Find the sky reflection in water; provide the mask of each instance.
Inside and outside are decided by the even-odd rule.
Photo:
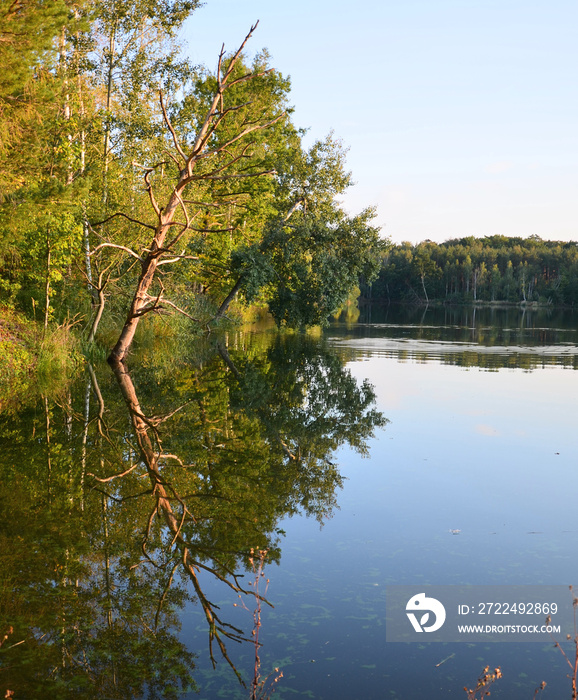
[[[558,651],[538,645],[506,644],[401,645],[385,643],[385,584],[569,584],[578,581],[575,552],[578,528],[575,515],[577,434],[575,427],[578,374],[568,367],[567,358],[576,356],[575,328],[546,328],[542,319],[540,333],[549,344],[541,346],[533,328],[515,329],[516,359],[512,362],[513,346],[472,346],[480,355],[498,358],[491,372],[485,366],[463,366],[463,346],[433,323],[427,332],[437,337],[424,343],[406,326],[377,326],[333,327],[327,332],[332,347],[347,361],[350,372],[360,381],[367,379],[375,386],[378,407],[391,422],[371,441],[369,460],[342,449],[337,458],[347,482],[338,499],[340,509],[320,530],[314,521],[295,517],[281,524],[286,531],[281,564],[268,569],[270,597],[276,608],[264,616],[262,667],[281,665],[284,671],[279,697],[343,698],[432,698],[465,697],[464,685],[472,686],[485,664],[503,666],[504,678],[492,688],[492,697],[530,699],[541,680],[547,680],[549,697],[571,697],[566,665]],[[464,332],[459,323],[448,326],[450,336]],[[552,338],[565,342],[557,351]],[[451,654],[456,654],[440,667],[437,663]],[[456,537],[450,529],[462,530]]]
[[[86,697],[118,697],[118,689],[98,695],[98,683],[111,683],[110,669],[124,667],[123,677],[134,689],[143,685],[142,674],[157,670],[163,686],[182,641],[196,657],[193,675],[203,699],[249,697],[224,659],[210,667],[206,614],[173,590],[157,632],[149,618],[166,583],[164,569],[143,566],[141,540],[153,504],[145,485],[164,482],[183,496],[193,517],[185,524],[187,540],[200,538],[195,555],[205,562],[207,551],[243,565],[247,548],[269,542],[271,562],[265,568],[272,608],[262,606],[261,673],[283,670],[275,697],[329,700],[463,697],[485,665],[502,666],[504,678],[492,688],[492,697],[529,699],[542,679],[548,682],[548,697],[571,697],[561,653],[539,644],[385,644],[385,584],[564,584],[577,582],[575,500],[577,323],[562,315],[472,313],[466,310],[417,311],[402,319],[372,310],[376,323],[333,324],[319,341],[311,336],[232,334],[226,348],[179,367],[135,368],[122,397],[107,366],[97,368],[102,400],[96,403],[87,374],[62,405],[45,401],[23,408],[18,421],[3,417],[4,519],[4,573],[18,588],[6,603],[7,618],[37,626],[40,642],[3,650],[4,659],[21,666],[3,677],[26,688],[26,663],[35,668],[38,687],[55,689],[42,674],[49,667],[86,689]],[[225,621],[251,634],[252,611],[235,606],[237,594],[201,570],[200,587]],[[72,634],[63,647],[73,660],[87,652],[91,675],[68,661],[60,670],[61,599],[71,608],[65,620],[86,635]],[[178,565],[180,549],[163,546],[167,533],[157,520],[146,551],[157,561]],[[254,667],[254,647],[232,642],[227,648],[236,667],[249,681]],[[155,420],[142,426],[138,459],[138,421],[127,413],[127,397]],[[103,598],[103,565],[108,566],[108,536],[114,545],[111,573],[116,583]],[[166,456],[145,458],[147,440],[160,438]],[[375,431],[364,457],[363,442],[381,422],[374,407],[391,422]],[[54,698],[79,697],[69,679]],[[360,386],[368,379],[376,393],[355,388],[347,370]],[[313,517],[284,516],[306,505]],[[109,483],[125,462],[131,473]],[[104,619],[110,597],[115,625]],[[137,647],[146,650],[140,659],[132,653]],[[267,498],[276,506],[268,516]],[[343,445],[357,443],[361,453]]]

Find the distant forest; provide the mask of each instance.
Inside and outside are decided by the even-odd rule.
[[[362,299],[380,301],[428,303],[434,301],[446,303],[497,302],[536,302],[555,305],[578,305],[578,242],[546,241],[535,235],[525,238],[495,235],[479,239],[472,237],[450,240],[440,244],[428,240],[415,245],[407,243],[392,246],[384,256],[379,276],[371,285],[361,285]]]

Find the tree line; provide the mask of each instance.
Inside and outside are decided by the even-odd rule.
[[[277,322],[300,327],[319,323],[344,304],[361,275],[371,280],[379,270],[381,244],[371,208],[350,217],[336,199],[352,184],[341,142],[331,134],[306,147],[304,130],[293,123],[289,79],[273,68],[266,50],[249,59],[246,48],[255,25],[233,53],[221,49],[215,70],[190,64],[179,45],[178,32],[199,5],[198,0],[50,0],[2,0],[0,7],[0,185],[0,301],[37,317],[44,325],[73,316],[82,321],[88,341],[94,341],[101,323],[121,331],[111,356],[116,362],[126,358],[140,319],[150,314],[180,313],[202,328],[227,313],[232,301],[267,303]]]
[[[367,299],[386,301],[426,303],[433,301],[449,303],[496,302],[521,303],[536,302],[557,305],[573,305],[578,303],[578,244],[574,242],[546,241],[537,236],[525,238],[496,235],[483,238],[468,237],[450,240],[440,244],[428,241],[413,245],[407,242],[392,246],[384,255],[377,281],[362,286],[363,296]]]

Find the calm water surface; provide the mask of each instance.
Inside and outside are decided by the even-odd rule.
[[[485,665],[501,666],[505,677],[492,687],[492,697],[531,699],[541,680],[548,683],[542,698],[571,698],[567,667],[559,650],[539,644],[394,644],[385,642],[385,585],[393,584],[578,584],[576,502],[578,324],[572,313],[505,310],[399,311],[373,308],[353,323],[336,322],[319,338],[252,333],[231,335],[221,348],[209,348],[175,367],[147,358],[126,377],[115,377],[107,366],[91,369],[71,392],[55,401],[42,398],[1,417],[3,587],[1,597],[3,627],[14,627],[0,653],[0,681],[18,697],[95,698],[155,697],[248,698],[231,666],[251,685],[255,667],[255,646],[230,636],[251,636],[256,608],[254,598],[234,591],[226,581],[251,591],[250,548],[268,550],[259,587],[274,607],[259,606],[259,674],[278,678],[274,697],[333,699],[430,698],[463,697]],[[209,654],[211,619],[219,629],[229,665],[213,635],[214,669]],[[185,690],[193,682],[199,693]]]

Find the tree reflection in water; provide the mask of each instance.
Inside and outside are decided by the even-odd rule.
[[[243,573],[250,569],[251,552],[267,550],[269,562],[281,558],[279,520],[298,512],[322,520],[331,514],[342,479],[332,453],[345,442],[362,453],[375,428],[387,422],[373,407],[375,394],[367,383],[359,387],[339,359],[320,342],[306,336],[277,334],[257,339],[240,335],[195,362],[181,362],[175,367],[137,370],[133,379],[124,365],[88,371],[86,383],[51,404],[48,400],[17,415],[0,417],[2,488],[0,494],[0,543],[3,561],[0,601],[4,631],[14,628],[2,648],[1,692],[13,691],[22,697],[84,698],[175,697],[193,685],[194,655],[179,641],[179,612],[190,598],[200,604],[207,622],[211,660],[216,663],[215,648],[239,675],[228,655],[227,642],[249,640],[251,635],[228,622],[204,592],[199,575],[207,572],[241,595],[260,596],[243,582]]]

